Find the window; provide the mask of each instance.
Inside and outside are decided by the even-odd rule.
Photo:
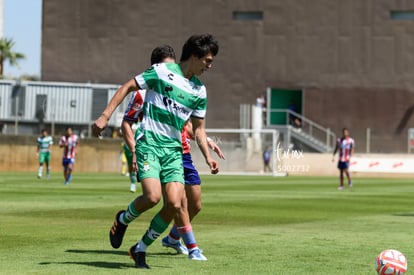
[[[263,12],[261,11],[234,11],[233,14],[233,20],[240,21],[262,21],[263,19]]]
[[[391,19],[396,20],[414,20],[414,11],[390,11],[390,15]]]

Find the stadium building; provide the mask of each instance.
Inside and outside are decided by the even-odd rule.
[[[86,124],[90,124],[97,112],[94,107],[98,99],[101,106],[111,96],[113,88],[131,78],[148,67],[150,51],[157,45],[170,44],[175,48],[179,59],[182,44],[191,34],[209,32],[216,36],[220,44],[220,50],[212,69],[201,77],[207,86],[209,95],[207,128],[254,128],[256,119],[251,122],[251,107],[260,95],[265,94],[267,101],[264,117],[259,128],[277,128],[283,140],[289,138],[296,147],[317,151],[330,151],[334,138],[339,135],[343,127],[348,127],[357,144],[357,152],[407,152],[407,131],[413,125],[414,99],[414,60],[413,55],[414,5],[412,1],[378,0],[374,1],[342,0],[289,1],[273,0],[250,1],[244,0],[225,1],[221,0],[203,1],[196,0],[166,1],[63,0],[59,1],[43,0],[42,43],[42,79],[45,83],[60,82],[87,85],[94,94],[88,97],[91,103],[78,113],[87,113]],[[9,93],[17,95],[19,90],[13,87],[3,92],[2,105],[11,109],[4,117],[12,115],[16,100],[7,103]],[[26,94],[24,98],[35,98],[40,102],[54,102],[40,91],[35,95]],[[24,116],[37,122],[40,118],[36,108],[26,109]],[[302,121],[301,129],[287,128],[293,114]],[[81,106],[72,103],[82,101],[82,94],[68,101],[67,112]],[[110,90],[101,90],[104,83],[110,83]],[[18,105],[33,104],[33,100],[28,103],[20,101]],[[296,106],[291,110],[290,103]]]

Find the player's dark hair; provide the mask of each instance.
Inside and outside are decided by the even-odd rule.
[[[171,58],[175,60],[176,58],[174,50],[171,46],[167,45],[164,45],[157,47],[152,51],[151,56],[151,65],[159,63],[162,63],[165,58]]]
[[[199,58],[203,57],[210,53],[214,56],[218,55],[219,48],[218,41],[210,34],[202,34],[200,35],[192,35],[184,44],[182,49],[182,53],[180,61],[185,61],[189,59],[193,55]]]

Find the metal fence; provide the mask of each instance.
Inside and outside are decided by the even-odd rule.
[[[3,81],[0,81],[0,115],[1,133],[13,134],[37,133],[39,129],[39,125],[49,127],[53,136],[56,126],[57,128],[69,125],[90,135],[89,129],[91,124],[101,113],[120,85],[106,84],[74,83],[51,82],[15,81]],[[108,124],[109,127],[119,127],[123,112],[128,102],[126,99],[115,111]]]

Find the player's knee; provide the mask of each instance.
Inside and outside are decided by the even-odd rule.
[[[166,200],[165,206],[166,208],[175,213],[179,213],[182,208],[181,203],[181,201],[179,200],[175,201],[169,200],[167,202]]]
[[[152,207],[158,204],[161,199],[161,196],[160,196],[156,194],[147,194],[145,197],[147,204]]]

